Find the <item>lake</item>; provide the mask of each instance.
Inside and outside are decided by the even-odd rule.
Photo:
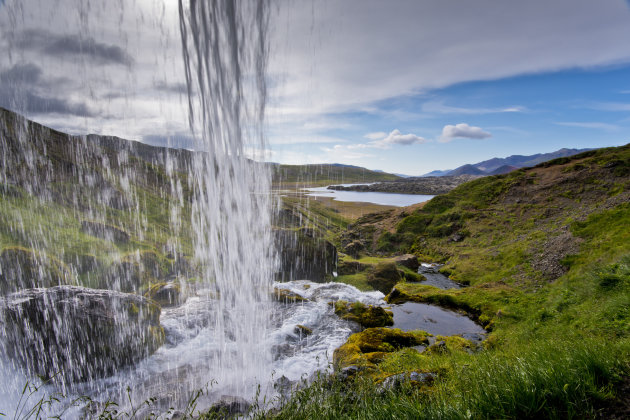
[[[315,197],[331,197],[333,200],[347,202],[362,202],[399,207],[403,207],[427,201],[433,198],[434,195],[400,194],[394,193],[370,192],[344,191],[329,190],[327,187],[319,187],[317,188],[306,188],[307,195]],[[344,186],[357,185],[367,185],[365,184],[335,184]]]

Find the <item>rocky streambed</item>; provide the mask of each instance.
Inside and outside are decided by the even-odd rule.
[[[421,351],[434,351],[453,337],[473,349],[485,336],[485,331],[466,316],[443,308],[418,302],[386,303],[384,294],[378,291],[362,292],[350,285],[335,282],[319,283],[301,280],[273,284],[275,289],[268,341],[260,346],[270,351],[267,377],[233,377],[231,371],[219,371],[213,363],[220,351],[240,352],[231,340],[218,343],[212,329],[217,321],[212,310],[216,297],[212,290],[201,289],[191,290],[175,299],[162,300],[162,309],[152,300],[132,294],[70,286],[59,286],[46,289],[28,289],[5,296],[0,303],[0,321],[2,325],[3,361],[0,373],[4,384],[0,389],[0,405],[9,413],[29,377],[26,372],[54,380],[39,389],[33,398],[48,398],[61,391],[70,397],[51,405],[50,415],[65,410],[67,418],[82,418],[91,410],[98,413],[110,400],[121,404],[119,410],[137,406],[150,411],[167,412],[172,406],[183,413],[192,395],[197,395],[197,408],[207,409],[217,404],[241,410],[247,408],[260,384],[260,398],[286,398],[292,389],[307,382],[319,372],[332,372],[335,366],[347,375],[374,363],[375,354],[381,355],[406,347]],[[446,289],[460,286],[437,272],[437,266],[422,264],[419,269],[426,278],[425,283]],[[88,396],[92,402],[91,408],[67,405],[73,397]]]

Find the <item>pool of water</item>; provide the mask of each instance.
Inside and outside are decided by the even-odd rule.
[[[399,305],[394,305],[390,308],[393,312],[394,322],[393,328],[398,328],[405,331],[416,330],[422,330],[434,335],[441,335],[445,336],[456,335],[460,335],[467,339],[479,342],[486,338],[486,331],[480,326],[466,316],[459,313],[428,304],[412,302],[407,302]]]
[[[362,202],[400,207],[407,206],[427,201],[433,198],[433,195],[401,194],[392,193],[372,192],[342,191],[330,190],[325,187],[319,187],[317,188],[306,188],[307,195],[315,197],[330,197],[337,201],[348,202]],[[364,184],[340,184],[345,186],[354,185],[366,185]]]

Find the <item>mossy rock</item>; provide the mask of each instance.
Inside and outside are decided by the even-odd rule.
[[[369,328],[361,332],[351,335],[344,345],[335,350],[333,357],[334,366],[338,369],[342,369],[350,366],[369,367],[373,367],[385,358],[387,354],[406,347],[410,347],[428,344],[428,333],[421,331],[414,331],[406,332],[399,329],[394,329],[378,327],[379,328]]]
[[[175,306],[181,303],[182,299],[180,283],[173,281],[169,282],[164,282],[152,284],[144,295],[146,297],[151,299],[163,307]]]
[[[442,354],[454,352],[462,352],[473,353],[479,350],[480,346],[478,344],[460,336],[435,336],[435,343],[427,348],[425,352],[428,354]]]
[[[75,283],[73,276],[68,268],[64,263],[52,256],[21,247],[16,246],[4,248],[0,254],[0,293],[5,294],[17,291],[21,289],[42,287],[45,288],[65,284],[71,284]]]
[[[371,270],[368,274],[368,284],[373,288],[387,295],[397,283],[401,281],[402,277],[394,262],[381,262],[371,269]]]
[[[341,300],[340,301],[334,302],[335,314],[346,320],[356,322],[365,328],[382,327],[393,325],[393,313],[378,306],[366,305],[360,302],[351,303]]]
[[[111,242],[120,243],[124,244],[129,242],[130,236],[127,232],[120,228],[109,224],[92,221],[81,221],[81,228],[82,232],[95,237],[107,240]]]
[[[302,336],[307,336],[312,334],[313,332],[314,331],[310,328],[300,324],[299,324],[294,328],[294,332],[299,335]]]
[[[292,303],[305,302],[309,300],[300,295],[288,289],[284,289],[274,288],[273,295],[272,294],[273,299],[279,302],[284,303]]]
[[[0,318],[3,324],[0,330],[0,351],[19,365],[23,366],[30,375],[38,375],[67,383],[94,379],[112,374],[122,367],[135,363],[156,351],[164,343],[165,335],[159,321],[160,307],[153,302],[140,296],[111,291],[71,286],[58,286],[49,288],[26,289],[9,295],[0,301]],[[41,351],[23,351],[36,348]]]
[[[351,275],[359,273],[364,271],[370,267],[369,265],[361,263],[361,262],[353,260],[340,259],[338,263],[337,271],[338,275]]]

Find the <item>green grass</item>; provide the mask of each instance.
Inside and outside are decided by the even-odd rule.
[[[322,378],[309,387],[297,390],[279,411],[260,412],[253,418],[294,419],[389,419],[393,418],[416,419],[437,419],[504,418],[508,419],[541,418],[585,418],[594,415],[599,404],[615,395],[610,384],[617,380],[627,367],[622,361],[628,359],[630,348],[628,341],[619,342],[611,346],[594,340],[582,341],[577,345],[569,338],[559,337],[555,340],[535,340],[527,348],[492,350],[472,355],[462,352],[426,358],[426,362],[420,369],[437,372],[437,378],[432,385],[403,384],[400,388],[382,390],[373,382],[359,379],[354,382]],[[418,361],[413,361],[403,369],[418,368]]]

